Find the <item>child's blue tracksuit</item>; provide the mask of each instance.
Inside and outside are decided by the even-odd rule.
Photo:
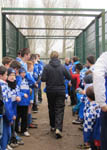
[[[10,85],[9,86],[11,96],[12,104],[12,108],[14,116],[18,117],[17,116],[17,103],[16,98],[17,96],[21,98],[20,91],[19,87],[17,85],[13,87]],[[11,128],[11,143],[12,141],[16,136],[15,133],[15,120],[14,120],[12,125]],[[11,82],[11,84],[12,84],[12,83]],[[10,88],[10,86],[11,86],[11,87]]]
[[[83,133],[84,137],[84,142],[88,142],[90,143],[95,140],[100,140],[100,130],[101,126],[100,125],[100,117],[101,109],[98,104],[97,105],[95,101],[91,101],[93,102],[90,102],[89,108],[87,109],[84,115],[84,129]]]
[[[38,93],[38,89],[40,87],[41,83],[38,81],[40,76],[39,77],[40,69],[40,65],[37,63],[34,64],[33,76],[35,80],[35,81],[39,82],[38,88],[35,88],[34,89],[34,94],[35,92],[34,97],[34,102],[33,107],[37,106],[37,103],[38,99],[37,101]]]
[[[17,87],[14,89],[9,88],[11,96],[12,103],[12,107],[13,113],[16,117],[17,115],[17,103],[16,98],[17,96],[21,98],[21,96],[19,86],[15,86]]]
[[[77,61],[73,63],[72,70],[73,74],[76,70],[76,64],[79,64],[80,62],[81,61]]]
[[[78,93],[76,94],[77,98],[77,106],[76,104],[73,108],[73,112],[79,112],[80,107],[81,105],[81,101],[80,101],[83,96],[82,94]]]
[[[84,120],[84,112],[85,104],[87,101],[87,96],[85,95],[83,95],[80,100],[81,105],[80,103],[79,116],[79,118],[83,120]]]
[[[68,93],[68,84],[69,82],[66,78],[65,81],[65,92],[66,96],[65,94],[66,98],[67,99],[69,91]],[[68,72],[69,72],[70,66],[66,64],[64,65]]]
[[[36,63],[34,65],[33,75],[35,80],[37,81],[39,77],[39,65],[40,64]]]
[[[26,78],[28,82],[29,86],[32,90],[32,94],[30,96],[30,100],[34,100],[34,89],[36,81],[34,78],[33,73],[34,72],[27,72],[26,74]]]
[[[83,80],[85,76],[85,74],[88,70],[88,68],[87,67],[83,68],[80,72],[80,88],[84,89],[84,80]]]
[[[16,56],[16,61],[21,62],[21,58],[17,57]]]
[[[18,85],[20,89],[21,99],[20,103],[19,101],[18,103],[17,112],[16,127],[16,132],[19,132],[19,128],[18,124],[21,117],[21,133],[23,133],[27,131],[27,119],[28,115],[27,117],[28,113],[28,106],[30,103],[30,91],[27,79],[26,78],[22,78],[20,75],[19,77],[16,78],[18,78],[20,82],[18,82]],[[25,94],[29,95],[28,96],[28,98],[25,98],[24,95]]]
[[[34,89],[36,81],[35,80],[33,76],[33,72],[27,72],[26,74],[26,78],[28,82],[29,86],[32,90],[32,94],[30,94],[30,103],[33,103],[34,99]],[[32,115],[30,114],[28,114],[28,127],[32,122]]]
[[[12,104],[10,92],[8,86],[6,82],[2,80],[0,80],[0,85],[2,89],[3,99],[5,110],[5,114],[3,116],[3,135],[1,141],[0,140],[1,144],[2,150],[5,150],[9,141],[9,140],[11,136],[11,125],[10,125],[13,121],[13,117]]]
[[[29,98],[30,94],[30,91],[28,82],[26,78],[21,78],[23,77],[19,76],[20,80],[19,87],[20,88],[21,100],[22,101],[18,102],[18,106],[28,106],[30,102]],[[25,98],[24,95],[25,94],[29,95],[28,96],[28,98]]]

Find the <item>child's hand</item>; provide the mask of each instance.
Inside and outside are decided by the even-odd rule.
[[[101,110],[104,112],[107,112],[107,105],[106,105],[102,107],[101,106]]]
[[[71,80],[68,84],[71,88],[72,85]]]
[[[38,88],[38,84],[36,83],[35,82],[35,87]]]
[[[9,126],[13,125],[13,121],[11,122],[10,123],[9,125],[11,125]]]
[[[30,95],[32,95],[32,89],[30,87]]]
[[[85,95],[85,90],[81,90],[81,88],[78,92],[83,95]]]
[[[22,101],[21,100],[21,99],[18,95],[16,98],[17,103],[18,102]]]
[[[69,69],[71,72],[72,68],[72,67],[70,67]]]
[[[16,116],[13,116],[13,120],[16,120]]]
[[[28,95],[26,94],[23,95],[25,96],[23,97],[28,98]]]

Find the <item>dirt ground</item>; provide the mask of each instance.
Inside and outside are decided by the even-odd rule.
[[[48,111],[46,95],[44,93],[43,96],[43,100],[42,104],[39,105],[39,112],[37,113],[33,113],[33,117],[35,117],[38,119],[34,122],[38,124],[38,128],[36,129],[29,129],[29,131],[31,135],[30,137],[22,137],[24,141],[24,146],[20,146],[14,150],[77,150],[76,146],[79,144],[81,144],[83,140],[82,139],[82,132],[77,128],[79,127],[78,125],[74,125],[72,124],[72,120],[76,118],[72,117],[72,114],[71,107],[68,106],[70,102],[68,99],[68,103],[67,101],[65,109],[64,121],[63,134],[63,138],[61,139],[55,139],[55,135],[51,133],[50,134],[49,120],[48,115]]]

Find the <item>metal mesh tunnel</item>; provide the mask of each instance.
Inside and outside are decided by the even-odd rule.
[[[85,63],[86,58],[89,54],[93,55],[97,58],[100,54],[106,50],[107,50],[107,12],[105,15],[105,10],[103,9],[89,9],[69,8],[2,8],[2,38],[3,56],[7,56],[16,57],[17,51],[22,48],[27,47],[29,47],[28,41],[31,40],[40,39],[38,40],[45,39],[60,39],[64,40],[65,39],[74,40],[75,44],[74,49],[74,54],[80,58],[81,62]],[[76,16],[83,17],[93,17],[94,19],[87,27],[83,28],[60,28],[62,27],[55,28],[57,27],[51,28],[44,28],[24,27],[16,27],[7,17],[7,15],[18,15],[23,16],[21,15],[33,16],[37,15],[40,16],[44,16],[42,15],[49,16],[69,16],[78,17]],[[24,35],[21,31],[24,30],[75,30],[80,31],[79,35],[72,35],[68,36],[56,35],[49,36],[39,35]]]
[[[102,33],[102,16],[101,16],[97,18],[95,18],[95,20],[91,22],[87,28],[83,30],[83,31],[80,35],[76,37],[75,42],[75,55],[76,55],[80,58],[81,62],[85,63],[86,59],[88,55],[94,55],[96,58],[97,59],[99,55],[103,52],[107,50],[107,11],[105,14],[105,22],[103,24],[105,27],[105,49],[103,49],[102,36],[103,36]]]
[[[28,41],[25,37],[15,26],[9,19],[4,16],[3,17],[3,36],[2,34],[3,38],[3,56],[9,56],[13,58],[15,58],[17,54],[17,52],[18,50],[23,48],[25,47],[29,47],[28,42]]]

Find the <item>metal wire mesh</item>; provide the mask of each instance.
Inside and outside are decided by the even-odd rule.
[[[6,56],[11,56],[9,57],[15,58],[17,54],[17,51],[20,49],[27,47],[29,47],[28,42],[28,40],[24,37],[22,33],[18,31],[16,27],[6,18]]]

